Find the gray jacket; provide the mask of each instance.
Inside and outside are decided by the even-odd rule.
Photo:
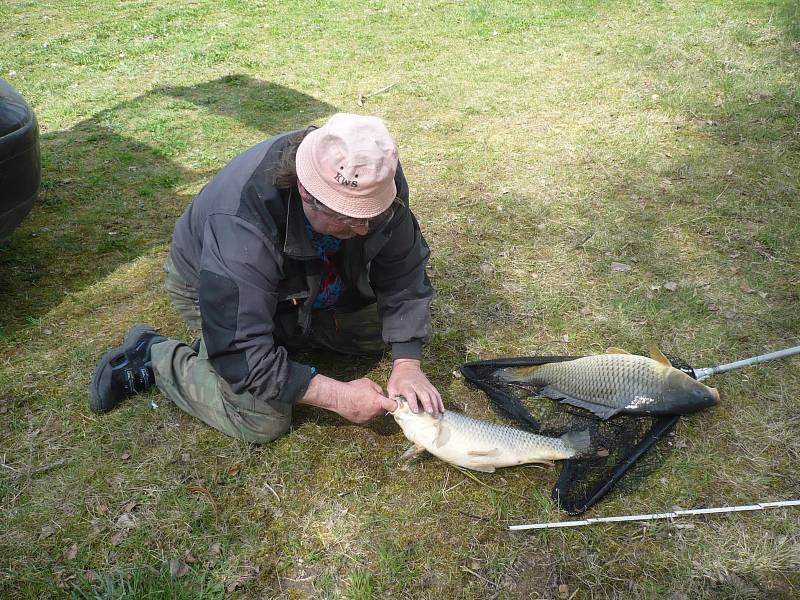
[[[178,272],[198,290],[203,336],[212,365],[238,394],[246,390],[265,402],[294,403],[303,397],[311,379],[310,367],[290,360],[285,349],[273,339],[275,312],[290,303],[299,304],[297,335],[307,335],[313,303],[321,285],[323,266],[306,235],[303,209],[297,191],[275,188],[273,178],[282,151],[293,131],[262,142],[233,159],[200,192],[176,223],[170,254]],[[420,358],[422,343],[430,337],[430,304],[434,293],[425,270],[430,251],[408,206],[408,186],[399,164],[395,180],[401,205],[389,223],[373,232],[342,241],[340,268],[346,291],[340,302],[354,308],[377,301],[384,341],[392,346],[393,358]]]

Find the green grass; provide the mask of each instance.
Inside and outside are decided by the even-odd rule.
[[[532,534],[507,532],[507,523],[561,519],[548,497],[558,471],[522,467],[472,479],[433,458],[399,467],[406,440],[388,419],[361,428],[314,410],[301,410],[291,433],[266,447],[245,447],[188,418],[155,392],[100,418],[86,409],[86,387],[96,359],[135,322],[149,322],[172,336],[190,338],[162,291],[162,268],[175,220],[203,184],[234,155],[266,137],[344,111],[381,115],[398,141],[416,212],[432,251],[434,337],[425,354],[426,370],[451,407],[491,419],[485,397],[452,374],[464,361],[503,355],[599,352],[612,345],[638,350],[655,340],[664,351],[704,367],[798,343],[800,331],[800,90],[800,10],[796,1],[664,2],[625,1],[281,2],[133,0],[125,3],[10,0],[0,4],[0,74],[29,98],[40,120],[43,169],[42,195],[31,215],[0,249],[0,597],[216,598],[793,598],[800,595],[800,512],[788,510],[649,524],[618,524]],[[715,377],[724,403],[681,422],[666,461],[639,486],[613,492],[591,512],[598,516],[798,497],[800,371],[794,359]],[[389,360],[372,366],[324,357],[325,372],[348,379],[367,374],[385,386]],[[184,577],[170,576],[170,562],[194,557]],[[631,272],[613,272],[611,262],[629,263]],[[118,519],[129,512],[134,526],[124,529]]]

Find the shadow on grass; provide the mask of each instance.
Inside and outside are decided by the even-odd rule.
[[[98,281],[120,266],[153,248],[168,245],[175,221],[193,197],[185,188],[197,189],[234,155],[214,157],[214,144],[202,142],[203,135],[218,135],[218,123],[223,126],[231,120],[262,133],[252,143],[287,130],[301,128],[335,111],[334,107],[291,89],[238,74],[188,87],[161,87],[101,112],[64,130],[48,132],[42,135],[43,178],[40,198],[27,220],[0,249],[0,287],[3,291],[0,336],[36,323],[65,295]],[[201,144],[200,160],[211,154],[219,167],[194,169],[175,158],[192,152],[192,144]],[[237,150],[244,150],[251,142],[243,141],[236,144]],[[196,122],[196,130],[185,126]]]
[[[796,42],[800,40],[800,4],[795,0],[782,0],[779,13],[779,19],[784,30],[788,38]]]

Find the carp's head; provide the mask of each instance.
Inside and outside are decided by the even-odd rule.
[[[402,396],[394,396],[391,398],[397,402],[397,408],[391,413],[395,420],[401,428],[408,439],[415,441],[426,439],[435,439],[438,434],[440,426],[440,418],[431,415],[423,410],[416,413],[412,412],[406,399]]]
[[[717,389],[707,386],[674,367],[667,376],[665,391],[666,400],[672,414],[686,414],[696,412],[717,404],[721,401]]]

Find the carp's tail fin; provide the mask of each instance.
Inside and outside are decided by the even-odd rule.
[[[498,380],[505,383],[516,383],[539,384],[544,383],[537,380],[535,373],[542,365],[529,365],[527,366],[512,366],[498,369],[494,372],[493,376]]]
[[[574,450],[573,458],[588,453],[592,447],[591,437],[588,429],[581,431],[571,431],[564,434],[560,438],[565,444],[569,448]]]

